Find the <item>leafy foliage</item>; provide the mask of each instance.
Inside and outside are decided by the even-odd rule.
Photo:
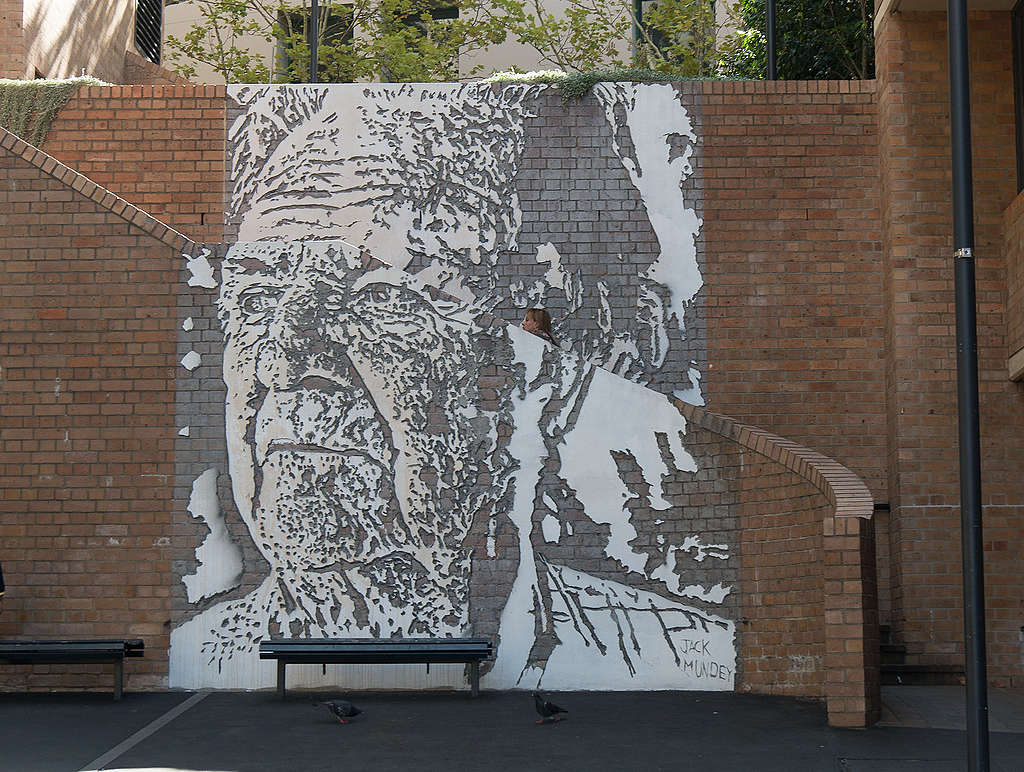
[[[508,27],[517,41],[534,49],[544,61],[564,71],[582,72],[604,67],[623,67],[625,63],[624,41],[628,41],[634,22],[631,0],[572,0],[561,17],[546,10],[541,0],[493,0],[494,10],[505,18]]]
[[[381,79],[396,82],[454,80],[473,73],[459,71],[459,58],[509,39],[533,49],[542,61],[569,75],[634,67],[674,78],[764,78],[765,66],[765,0],[739,0],[734,9],[737,30],[717,45],[719,29],[711,0],[658,0],[646,4],[642,19],[637,17],[634,0],[569,0],[567,9],[557,15],[547,10],[542,0],[354,0],[350,3],[321,1],[318,79],[333,82]],[[309,53],[307,34],[309,12],[296,0],[194,0],[202,16],[183,38],[168,37],[166,49],[176,71],[194,78],[196,61],[210,66],[228,82],[307,82]],[[778,67],[780,78],[868,78],[873,76],[872,2],[868,0],[788,0],[777,4]],[[275,61],[263,61],[248,49],[252,38],[276,45]]]
[[[53,120],[60,109],[81,86],[106,85],[103,81],[90,77],[80,77],[62,80],[37,79],[28,81],[0,79],[0,125],[36,147],[42,147]]]
[[[717,24],[713,5],[707,0],[660,0],[643,15],[643,24],[639,25],[640,35],[636,55],[636,65],[664,73],[688,77],[715,77],[718,69],[718,59],[716,49]]]
[[[506,26],[488,10],[483,0],[451,0],[451,6],[440,6],[436,0],[355,0],[351,3],[323,1],[319,16],[318,76],[321,81],[342,82],[376,78],[398,82],[423,82],[457,79],[459,55],[505,40]],[[194,0],[201,10],[201,19],[180,39],[168,35],[166,51],[174,69],[186,77],[195,76],[193,61],[209,65],[229,83],[278,82],[305,82],[309,79],[308,8],[278,0]],[[248,41],[254,38],[276,44],[275,61],[267,62],[248,51]],[[457,19],[452,14],[438,12],[457,6]]]
[[[776,43],[778,76],[783,79],[862,79],[874,77],[873,3],[867,0],[788,0],[776,3]],[[738,31],[727,38],[720,50],[722,74],[729,77],[744,78],[764,78],[766,63],[766,0],[740,0],[735,9],[739,25]]]

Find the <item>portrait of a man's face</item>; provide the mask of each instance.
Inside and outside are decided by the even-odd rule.
[[[641,384],[683,363],[679,385],[691,383],[679,350],[700,276],[692,249],[698,221],[682,207],[691,129],[674,90],[643,95],[611,86],[596,99],[610,133],[604,159],[639,204],[607,210],[645,217],[611,257],[617,270],[595,269],[552,222],[523,215],[539,206],[528,138],[540,90],[521,87],[371,86],[346,89],[243,87],[234,92],[240,111],[232,125],[232,222],[240,238],[217,258],[211,296],[223,345],[224,430],[231,501],[261,561],[261,579],[214,588],[171,636],[172,685],[268,686],[273,674],[252,661],[257,643],[265,637],[489,636],[499,652],[483,683],[498,688],[580,688],[596,668],[611,688],[731,688],[735,665],[734,624],[714,609],[729,595],[730,545],[706,542],[697,521],[688,527],[680,486],[699,469],[686,444],[686,424],[675,405]],[[521,330],[513,317],[523,305],[562,304],[561,348]],[[706,583],[695,582],[708,561],[725,565]],[[460,676],[441,670],[430,685],[453,685]]]
[[[358,253],[343,245],[291,243],[238,245],[223,260],[219,312],[225,337],[226,426],[229,439],[229,466],[236,504],[263,555],[274,566],[288,565],[297,577],[333,569],[355,582],[378,585],[366,613],[383,629],[406,634],[456,630],[464,624],[465,587],[469,564],[463,543],[476,511],[487,506],[488,490],[477,485],[478,478],[498,474],[501,455],[493,414],[482,410],[478,396],[480,352],[473,349],[475,323],[461,302],[430,295],[409,275],[386,266],[365,270]]]

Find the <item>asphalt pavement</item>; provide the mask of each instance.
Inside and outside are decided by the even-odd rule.
[[[46,772],[86,770],[193,770],[233,772],[348,770],[702,770],[870,772],[952,772],[966,769],[966,747],[960,687],[885,687],[883,722],[867,730],[829,728],[821,703],[788,698],[728,693],[662,692],[551,693],[548,698],[570,711],[561,722],[539,725],[528,692],[484,692],[475,700],[465,692],[291,693],[283,703],[273,692],[128,693],[117,703],[107,694],[0,694],[0,768],[5,772]],[[993,691],[991,725],[992,771],[1024,772],[1024,694]],[[364,712],[344,726],[313,700],[349,698]]]

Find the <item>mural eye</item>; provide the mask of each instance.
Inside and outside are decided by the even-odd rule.
[[[264,289],[253,290],[242,294],[239,300],[239,306],[242,312],[248,315],[256,315],[265,313],[274,309],[279,302],[281,291],[266,288]]]

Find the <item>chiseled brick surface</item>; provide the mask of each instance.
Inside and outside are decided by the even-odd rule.
[[[171,578],[169,509],[172,477],[175,329],[175,250],[7,150],[0,150],[0,263],[4,300],[0,308],[0,361],[3,367],[0,412],[3,454],[0,458],[0,553],[8,589],[0,622],[0,637],[144,637],[148,656],[127,662],[128,688],[152,688],[166,683],[167,618]],[[4,688],[110,688],[109,666],[4,667]]]
[[[877,47],[885,282],[890,501],[893,506],[890,539],[893,576],[892,619],[895,638],[906,645],[910,662],[952,665],[963,663],[954,309],[949,146],[946,13],[900,13],[881,20]],[[1023,544],[1021,470],[1024,459],[1024,384],[1007,381],[1007,268],[1004,255],[1003,213],[1016,196],[1013,97],[1009,13],[979,12],[970,14],[975,243],[982,468],[989,674],[995,684],[1020,686],[1023,682],[1019,615],[1024,598],[1019,559]]]

